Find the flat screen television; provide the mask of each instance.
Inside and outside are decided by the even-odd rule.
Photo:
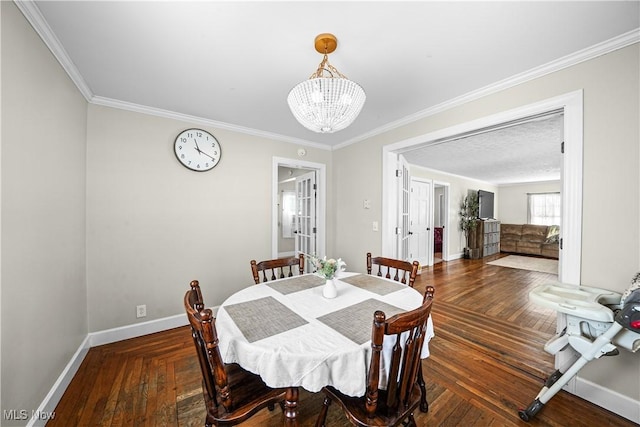
[[[494,193],[487,191],[482,190],[478,190],[478,195],[479,207],[478,218],[483,219],[494,219]]]

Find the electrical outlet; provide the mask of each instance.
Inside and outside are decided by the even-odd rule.
[[[146,317],[146,305],[139,305],[137,306],[136,307],[136,316],[137,318],[141,318]]]
[[[377,221],[373,221],[372,228],[373,231],[376,232],[379,230],[378,222]]]

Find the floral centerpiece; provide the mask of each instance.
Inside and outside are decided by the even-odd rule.
[[[326,280],[326,282],[322,289],[322,293],[325,298],[335,298],[337,295],[337,289],[333,279],[335,278],[337,273],[344,270],[347,264],[340,259],[327,259],[327,257],[320,258],[313,256],[305,255],[310,261],[315,268],[314,274],[318,275]]]
[[[326,255],[323,259],[321,259],[314,256],[308,256],[316,270],[314,273],[328,280],[334,278],[337,272],[343,271],[347,264],[340,259],[327,259]]]

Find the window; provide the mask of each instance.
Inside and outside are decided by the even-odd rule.
[[[282,238],[294,238],[293,230],[294,232],[295,214],[296,196],[294,191],[282,191]]]
[[[544,193],[528,194],[528,224],[549,225],[561,225],[561,196],[559,192],[557,193]]]

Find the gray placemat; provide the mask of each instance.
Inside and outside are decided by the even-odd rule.
[[[322,285],[326,282],[326,280],[314,274],[306,274],[308,275],[297,276],[272,282],[267,282],[262,284],[270,287],[284,295],[308,289]]]
[[[405,288],[408,286],[401,283],[394,283],[376,276],[367,274],[359,274],[357,275],[339,279],[341,281],[377,294],[380,295],[385,295]]]
[[[258,299],[232,305],[224,306],[224,309],[229,315],[249,342],[257,341],[298,327],[309,323],[271,296]]]
[[[361,302],[318,318],[318,320],[325,324],[356,343],[361,344],[371,340],[373,317],[376,310],[382,310],[389,319],[391,316],[407,311],[403,309],[374,299],[368,299]]]

